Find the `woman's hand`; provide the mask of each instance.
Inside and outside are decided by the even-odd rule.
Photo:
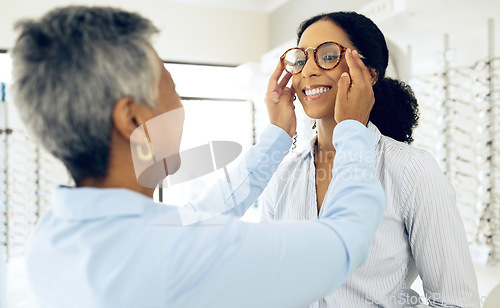
[[[335,107],[335,119],[337,123],[349,119],[357,120],[365,125],[368,123],[369,116],[375,101],[372,84],[372,77],[369,70],[364,64],[356,51],[352,52],[348,49],[345,56],[349,68],[350,76],[345,71],[340,78],[338,84],[338,88]]]
[[[295,134],[296,128],[296,117],[294,109],[293,100],[295,93],[293,87],[288,88],[286,86],[292,75],[287,72],[285,76],[279,81],[280,77],[285,68],[280,60],[274,72],[270,78],[265,98],[270,122],[286,131],[291,138]]]

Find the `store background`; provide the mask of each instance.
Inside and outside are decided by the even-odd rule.
[[[239,142],[245,150],[254,143],[267,123],[263,98],[268,78],[282,52],[295,44],[295,32],[299,23],[310,16],[323,12],[342,10],[353,10],[366,14],[377,23],[389,42],[391,54],[389,75],[408,82],[414,89],[420,104],[421,120],[416,132],[414,145],[429,150],[436,158],[456,189],[458,206],[462,215],[477,273],[480,291],[483,301],[494,286],[500,283],[500,140],[500,88],[500,0],[378,0],[324,1],[316,0],[145,0],[138,2],[125,0],[103,1],[24,0],[12,1],[3,0],[0,4],[0,49],[6,51],[13,46],[15,38],[14,24],[19,19],[39,16],[53,8],[70,4],[108,5],[139,12],[152,20],[162,31],[154,40],[154,46],[172,74],[186,109],[186,132],[182,147],[186,149],[213,140],[231,140]],[[26,133],[9,99],[10,61],[7,53],[0,54],[0,80],[3,84],[0,109],[0,259],[0,308],[34,307],[26,282],[23,256],[25,242],[32,226],[50,203],[50,189],[56,184],[72,184],[63,167],[34,143]],[[185,191],[201,191],[220,173],[216,173],[184,184],[163,189],[162,202],[182,202],[190,198]],[[298,104],[299,128],[298,149],[306,145],[311,134],[310,123]],[[259,221],[259,208],[257,202],[243,218],[248,221]],[[423,295],[418,279],[412,287]]]

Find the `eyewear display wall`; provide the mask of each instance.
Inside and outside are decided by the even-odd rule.
[[[482,59],[469,67],[446,67],[444,71],[431,75],[414,77],[410,82],[419,102],[421,114],[418,128],[415,133],[415,146],[428,149],[436,157],[455,189],[458,206],[463,220],[474,261],[494,264],[500,261],[500,171],[500,138],[500,105],[500,80],[499,76],[500,58]]]

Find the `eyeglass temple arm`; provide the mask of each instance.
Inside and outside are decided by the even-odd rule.
[[[359,57],[364,60],[366,59],[362,54],[358,52]],[[344,48],[344,52],[347,52],[347,48],[346,47],[342,47]]]
[[[363,55],[358,53],[359,57],[364,60],[365,59],[366,59]]]
[[[294,63],[285,59],[286,58],[281,57],[281,59],[285,65],[294,65]]]

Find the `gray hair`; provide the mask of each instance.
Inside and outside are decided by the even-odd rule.
[[[65,164],[76,183],[85,178],[104,178],[108,170],[113,107],[119,98],[130,97],[137,102],[145,103],[156,109],[160,74],[159,61],[150,42],[151,36],[159,30],[148,20],[137,14],[113,8],[72,6],[53,10],[38,20],[25,20],[18,23],[15,28],[20,29],[20,34],[11,53],[13,61],[13,76],[12,95],[20,113],[29,130],[46,149]]]

